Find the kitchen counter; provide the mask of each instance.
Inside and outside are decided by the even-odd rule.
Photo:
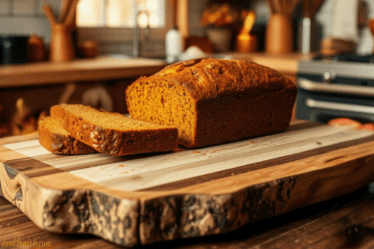
[[[27,86],[53,84],[59,84],[68,82],[87,81],[109,80],[129,78],[135,78],[146,75],[152,74],[162,69],[166,64],[165,60],[142,58],[118,58],[102,56],[94,59],[80,59],[69,62],[61,63],[42,62],[18,65],[0,65],[0,88],[18,87]]]
[[[313,54],[305,54],[307,55],[296,53],[290,54],[280,55],[261,53],[229,53],[226,55],[229,55],[236,59],[241,59],[250,60],[259,64],[272,68],[285,74],[296,74],[298,67],[298,60],[309,60],[313,58]]]
[[[296,82],[297,73],[298,69],[298,62],[301,60],[311,60],[315,54],[309,54],[303,55],[305,54],[295,53],[282,55],[268,54],[259,52],[257,53],[230,53],[224,54],[230,56],[235,59],[239,59],[250,60],[257,63],[274,69],[278,71],[295,82]]]
[[[43,62],[18,65],[0,65],[0,107],[3,106],[1,114],[4,120],[8,120],[15,111],[15,103],[18,98],[24,98],[26,104],[30,105],[32,112],[36,112],[42,110],[47,110],[53,105],[61,102],[80,103],[84,93],[98,84],[103,85],[109,93],[112,98],[114,106],[113,110],[122,113],[127,113],[127,108],[124,99],[124,92],[128,85],[141,76],[147,76],[156,73],[167,65],[166,61],[160,59],[140,58],[105,56],[99,56],[98,58],[92,59],[78,59],[70,62],[60,63]],[[236,53],[227,53],[232,59],[241,59],[250,60],[263,65],[273,68],[286,76],[295,82],[297,73],[298,61],[301,59],[311,59],[310,55],[293,54],[285,55],[273,55],[262,53],[252,53],[248,54]]]
[[[167,65],[166,61],[158,59],[140,58],[121,58],[103,56],[93,59],[79,59],[74,61],[63,63],[58,63],[44,62],[19,65],[0,65],[0,88],[40,85],[53,84],[59,84],[69,82],[86,81],[109,80],[129,78],[136,78],[145,75],[150,75],[160,70]],[[273,55],[262,53],[240,54],[242,53],[226,53],[231,57],[235,59],[242,59],[251,60],[255,62],[275,69],[288,76],[293,77],[297,74],[297,69],[298,61],[302,59],[310,59],[311,55],[292,54],[286,55]]]

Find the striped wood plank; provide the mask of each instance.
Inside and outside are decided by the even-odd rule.
[[[0,140],[0,194],[17,206],[38,226],[49,231],[65,233],[90,233],[121,245],[130,246],[180,238],[185,238],[215,234],[231,231],[245,224],[283,213],[297,208],[348,193],[372,181],[374,169],[374,133],[370,131],[352,129],[348,127],[337,127],[302,121],[294,121],[286,132],[193,150],[179,149],[173,152],[116,157],[96,153],[88,155],[68,156],[55,155],[42,148],[37,139],[37,134],[19,137],[13,137]]]

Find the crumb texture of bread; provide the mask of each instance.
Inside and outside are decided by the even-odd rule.
[[[164,125],[176,126],[178,130],[179,143],[188,148],[194,148],[234,141],[250,137],[280,132],[285,130],[289,125],[292,115],[292,111],[296,97],[297,89],[293,82],[276,71],[267,67],[243,60],[229,60],[208,58],[180,62],[166,67],[159,72],[149,77],[141,77],[126,89],[126,100],[131,118]]]
[[[177,149],[178,132],[176,127],[165,126],[127,118],[127,117],[121,114],[117,113],[102,112],[88,106],[80,105],[74,105],[62,104],[51,107],[51,116],[63,120],[63,126],[72,136],[100,152],[116,156],[120,156],[133,154],[144,153],[170,151]]]
[[[61,120],[51,117],[47,117],[39,121],[38,126],[39,141],[41,145],[49,151],[56,154],[72,155],[87,154],[95,152],[95,150],[89,146],[83,143],[76,139],[68,132],[62,127]]]

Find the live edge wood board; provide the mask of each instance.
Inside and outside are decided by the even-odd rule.
[[[113,157],[97,153],[88,155],[72,156],[53,155],[39,145],[36,134],[18,137],[12,137],[0,140],[0,194],[19,208],[40,228],[56,233],[82,233],[93,234],[120,245],[132,246],[182,238],[188,238],[228,232],[247,224],[345,194],[364,186],[374,180],[374,133],[371,131],[332,126],[302,121],[294,121],[288,130],[283,133],[248,139],[236,142],[194,150],[185,150],[181,148],[174,152],[118,157]]]

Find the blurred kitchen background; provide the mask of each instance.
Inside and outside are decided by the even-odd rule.
[[[49,43],[51,35],[49,23],[41,8],[45,4],[50,4],[56,16],[60,13],[62,5],[61,0],[0,0],[0,34],[18,34],[29,35],[33,33],[44,38],[45,43]],[[125,28],[130,28],[134,27],[134,12],[132,6],[134,1],[130,0],[82,0],[78,2],[77,13],[78,11],[77,22],[78,26],[87,29],[81,31],[86,39],[95,37],[95,34],[91,34],[92,27]],[[203,27],[201,21],[201,17],[207,6],[213,2],[222,3],[226,2],[234,5],[239,11],[244,10],[253,10],[256,14],[256,20],[253,31],[265,29],[271,12],[268,1],[264,0],[215,1],[205,0],[190,0],[187,5],[188,21],[188,35],[194,37],[203,37],[207,35],[207,27]],[[150,29],[162,28],[171,24],[167,22],[172,18],[170,3],[172,0],[149,0],[147,1],[138,1],[141,9],[144,11],[141,15],[140,20],[141,25],[146,25],[147,21],[146,10],[149,14],[149,21]],[[330,36],[332,32],[332,23],[334,11],[334,0],[326,0],[321,2],[321,7],[315,15],[315,22],[319,27],[320,37],[314,37],[315,41],[319,42],[323,39]],[[124,37],[115,38],[104,40],[100,44],[100,52],[104,53],[119,52],[132,54],[132,42]],[[372,51],[372,37],[368,25],[364,25],[358,29],[356,51],[359,53],[366,53]],[[146,43],[147,51],[151,53],[154,52],[158,53],[164,50],[164,37],[154,37],[150,34],[147,38],[153,41]],[[302,21],[302,0],[293,12],[295,26],[300,26]],[[353,1],[355,2],[364,2],[367,16],[374,15],[374,1],[368,0]],[[295,28],[295,35],[301,32],[300,28]],[[259,50],[263,49],[264,43],[259,43]],[[318,48],[321,44],[315,44]],[[361,12],[356,15],[363,15]],[[99,29],[98,33],[104,30]],[[259,37],[261,41],[264,37]]]
[[[95,107],[123,113],[127,111],[124,96],[125,88],[138,77],[153,74],[170,63],[187,59],[201,57],[233,58],[250,60],[274,68],[294,81],[299,87],[298,105],[295,109],[295,117],[310,120],[325,122],[336,117],[346,117],[358,119],[362,123],[374,121],[374,114],[371,88],[374,84],[374,76],[367,64],[373,62],[373,38],[370,27],[374,28],[374,0],[238,0],[234,1],[220,0],[0,0],[0,53],[1,57],[0,72],[0,136],[24,134],[35,130],[39,116],[47,115],[50,105],[64,102],[89,104]],[[332,89],[325,89],[326,83],[337,83]],[[321,93],[328,98],[316,99]],[[366,104],[363,112],[360,103]],[[326,103],[331,98],[335,103]]]

